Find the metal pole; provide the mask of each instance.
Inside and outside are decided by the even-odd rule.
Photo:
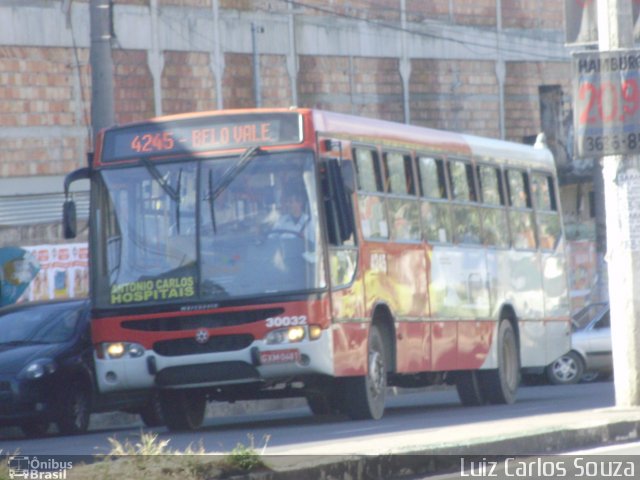
[[[253,61],[254,85],[254,92],[255,104],[258,108],[262,106],[261,95],[260,72],[259,56],[257,46],[257,33],[262,33],[262,27],[258,27],[255,22],[251,22],[251,26]]]
[[[607,250],[613,362],[616,405],[620,407],[640,406],[640,219],[636,216],[640,203],[640,155],[613,155],[602,158],[605,199],[607,239]],[[597,0],[599,51],[609,51],[633,48],[631,0]]]
[[[98,132],[103,128],[113,125],[115,121],[113,82],[113,64],[111,54],[111,9],[109,0],[90,0],[90,33],[91,37],[90,58],[92,81],[91,115],[93,139],[94,144]]]

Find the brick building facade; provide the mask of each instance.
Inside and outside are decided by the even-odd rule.
[[[569,118],[571,72],[569,51],[564,47],[562,2],[555,0],[156,0],[115,0],[113,11],[114,104],[117,123],[134,121],[157,115],[196,110],[243,107],[296,105],[320,108],[517,141],[528,141],[545,128],[561,167],[571,168]],[[91,140],[90,112],[91,76],[89,61],[90,34],[88,0],[7,0],[0,2],[0,243],[28,245],[62,240],[57,220],[62,202],[62,176],[85,163]],[[254,91],[255,67],[260,77],[259,100]],[[252,47],[252,25],[260,27],[256,36],[256,52]],[[556,96],[540,95],[552,89]]]

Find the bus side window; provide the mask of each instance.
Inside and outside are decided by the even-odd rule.
[[[392,239],[403,241],[419,241],[421,237],[420,232],[419,204],[415,194],[413,175],[412,160],[410,155],[396,152],[391,153],[384,153],[385,178],[388,194],[387,199]]]
[[[473,169],[470,163],[458,160],[451,160],[449,164],[452,198],[452,220],[454,228],[453,233],[453,238],[454,242],[473,245],[482,243],[480,225],[480,210],[476,203],[477,199]]]
[[[559,212],[557,210],[557,204],[555,196],[555,184],[551,175],[542,173],[532,173],[531,178],[531,188],[533,200],[533,205],[536,210],[540,248],[544,250],[553,250],[557,245],[561,236],[561,225]]]
[[[353,156],[356,168],[358,188],[358,206],[361,229],[364,237],[372,239],[386,239],[390,235],[387,220],[387,215],[383,192],[382,177],[377,153],[374,149],[363,147],[358,147],[353,149]]]
[[[534,222],[531,198],[529,188],[529,183],[528,174],[520,170],[510,169],[506,171],[508,195],[510,209],[509,216],[509,221],[512,238],[512,244],[515,249],[536,249],[536,242]]]
[[[374,192],[382,192],[381,174],[377,160],[377,154],[374,150],[363,148],[354,148],[354,154],[357,177],[357,186],[359,191]]]
[[[505,197],[502,186],[500,169],[489,165],[481,165],[477,167],[480,196],[482,203],[481,211],[482,229],[482,240],[485,245],[504,248],[509,246],[509,237],[504,233],[508,231],[508,226],[507,213],[505,207]]]
[[[417,162],[418,183],[420,188],[421,200],[420,214],[422,222],[422,233],[423,239],[429,242],[450,243],[452,239],[450,216],[450,207],[447,200],[446,179],[444,160],[420,155]]]

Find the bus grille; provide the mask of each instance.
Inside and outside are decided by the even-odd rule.
[[[170,386],[196,384],[217,383],[245,381],[250,382],[259,380],[260,377],[256,369],[248,363],[235,361],[237,362],[224,362],[171,367],[166,368],[159,371],[156,377],[156,383],[160,386]]]
[[[131,320],[122,322],[122,327],[127,329],[141,331],[171,331],[190,330],[200,328],[216,328],[241,325],[256,322],[280,315],[284,312],[284,308],[272,308],[268,309],[264,309],[208,314],[203,314],[190,316],[136,320]]]
[[[235,335],[211,336],[206,343],[201,344],[196,342],[195,338],[185,338],[159,341],[154,343],[153,349],[157,354],[167,356],[192,355],[197,354],[214,353],[241,350],[248,347],[254,340],[253,336],[248,334],[239,334]]]

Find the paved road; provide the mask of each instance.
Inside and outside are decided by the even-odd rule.
[[[474,435],[498,434],[498,422],[507,433],[540,427],[545,419],[560,421],[566,415],[612,407],[614,403],[613,384],[608,382],[567,386],[545,386],[525,387],[520,390],[518,401],[513,405],[485,406],[469,408],[462,407],[454,390],[402,394],[391,398],[383,420],[354,422],[338,417],[314,418],[306,407],[223,418],[209,418],[202,430],[192,433],[170,433],[164,428],[154,430],[161,440],[169,440],[169,447],[181,451],[189,446],[201,446],[208,452],[229,452],[239,443],[246,445],[253,443],[257,450],[266,447],[267,454],[326,455],[400,453],[418,450],[426,445],[432,446],[463,443]],[[137,443],[142,429],[141,423],[133,426],[95,430],[86,435],[71,437],[52,437],[30,440],[22,438],[17,430],[0,431],[0,451],[8,453],[19,451],[27,455],[88,455],[108,453],[111,449],[109,438]]]

